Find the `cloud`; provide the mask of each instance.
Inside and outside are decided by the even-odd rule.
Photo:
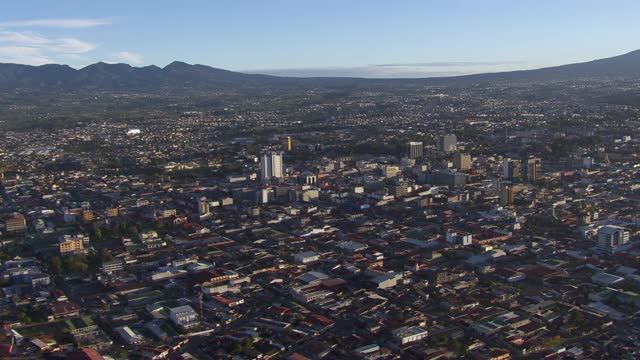
[[[72,54],[76,54],[85,53],[95,49],[96,45],[82,41],[77,39],[71,38],[64,38],[53,41],[48,47],[51,51],[59,53]]]
[[[359,67],[320,67],[300,68],[278,69],[272,69],[250,70],[245,72],[249,73],[296,77],[350,77],[373,78],[416,78],[435,77],[465,75],[469,73],[462,71],[456,71],[445,69],[441,71],[429,71],[422,68],[392,68],[373,66],[361,66]]]
[[[131,65],[140,65],[144,63],[144,60],[142,55],[126,51],[122,51],[115,54],[114,55],[115,58],[120,61],[127,63]]]
[[[0,30],[0,42],[16,43],[20,44],[33,45],[41,45],[46,44],[49,40],[36,33],[30,32],[22,32],[4,31]]]
[[[481,66],[493,66],[512,65],[523,64],[526,62],[518,61],[481,61],[477,62],[434,62],[412,63],[400,63],[378,64],[374,64],[370,66],[383,67],[458,67]]]
[[[420,78],[454,76],[466,75],[478,73],[516,70],[516,68],[521,66],[526,62],[512,61],[498,62],[481,61],[477,62],[435,62],[417,63],[373,64],[360,66],[344,67],[318,67],[296,68],[250,70],[245,72],[280,76],[303,77],[352,77],[375,78]]]
[[[69,19],[71,18],[63,19],[36,19],[17,21],[0,22],[0,27],[39,27],[60,28],[77,29],[94,27],[104,25],[108,25],[112,23],[111,19],[107,18],[99,18]]]
[[[29,31],[21,32],[0,30],[0,46],[3,50],[0,54],[0,62],[5,62],[20,63],[34,65],[40,65],[53,62],[58,58],[67,58],[71,55],[85,54],[96,48],[96,45],[74,38],[48,38],[38,33]]]
[[[24,64],[37,65],[41,65],[51,63],[51,60],[48,58],[37,48],[18,46],[0,46],[0,62],[17,63]]]

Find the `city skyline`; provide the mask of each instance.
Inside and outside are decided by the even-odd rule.
[[[0,17],[0,62],[31,64],[62,63],[78,68],[100,61],[129,63],[134,66],[165,65],[175,60],[244,72],[288,76],[421,77],[447,76],[537,68],[585,61],[622,54],[639,48],[633,43],[640,31],[629,26],[640,5],[631,1],[617,1],[613,4],[590,1],[564,1],[558,4],[547,1],[513,3],[502,1],[467,2],[407,1],[391,6],[383,1],[355,1],[350,3],[281,1],[268,3],[249,1],[207,3],[198,1],[170,11],[161,3],[138,2],[124,7],[122,2],[82,4],[76,1],[61,1],[54,7],[26,1],[5,4],[8,10]]]

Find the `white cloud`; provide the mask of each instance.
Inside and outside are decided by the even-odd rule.
[[[62,39],[58,39],[52,42],[48,47],[51,51],[59,53],[72,54],[86,53],[96,48],[95,44],[88,43],[77,39],[71,38],[64,38]]]
[[[3,50],[0,54],[0,62],[14,62],[35,65],[39,65],[52,62],[59,58],[68,58],[72,55],[85,54],[95,49],[96,45],[73,38],[48,38],[38,33],[27,31],[23,32],[7,31],[0,30],[0,46]]]
[[[43,54],[40,49],[36,48],[20,46],[0,46],[0,62],[15,63],[25,64],[32,65],[41,65],[53,62]]]
[[[87,18],[85,19],[36,19],[17,21],[0,22],[0,27],[43,27],[66,28],[74,28],[74,29],[94,27],[104,25],[108,25],[112,23],[111,19],[105,18]]]
[[[142,55],[126,51],[122,51],[115,54],[114,55],[117,60],[127,63],[131,65],[140,65],[144,63],[144,60]]]
[[[5,42],[22,44],[35,45],[41,45],[45,44],[49,42],[49,40],[36,33],[30,32],[20,32],[6,31],[0,30],[0,42]]]

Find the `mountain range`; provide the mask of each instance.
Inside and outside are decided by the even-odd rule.
[[[110,64],[99,62],[80,69],[75,69],[66,65],[50,64],[38,66],[4,63],[0,63],[0,89],[52,89],[71,90],[86,89],[109,90],[151,90],[163,88],[174,89],[184,88],[207,89],[278,87],[333,87],[366,85],[423,84],[446,85],[467,84],[481,82],[512,81],[539,81],[568,80],[584,78],[640,78],[640,49],[623,55],[581,63],[529,70],[479,74],[451,77],[412,79],[319,78],[299,78],[240,73],[197,64],[193,65],[176,61],[162,68],[155,66],[135,67],[125,64]]]

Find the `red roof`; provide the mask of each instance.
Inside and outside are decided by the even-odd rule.
[[[220,296],[214,296],[213,299],[225,305],[230,305],[234,303],[234,301]]]
[[[84,349],[79,349],[71,352],[67,355],[67,359],[72,360],[101,360],[105,359],[94,349],[90,348],[82,348]]]
[[[298,353],[293,353],[287,358],[290,360],[310,360],[309,358]]]
[[[324,326],[329,326],[334,324],[334,321],[322,315],[315,314],[310,316],[309,315],[309,320],[313,322],[317,323]]]
[[[68,301],[61,301],[51,305],[50,309],[53,315],[58,315],[70,313],[78,311],[82,308],[78,305],[72,302]]]

